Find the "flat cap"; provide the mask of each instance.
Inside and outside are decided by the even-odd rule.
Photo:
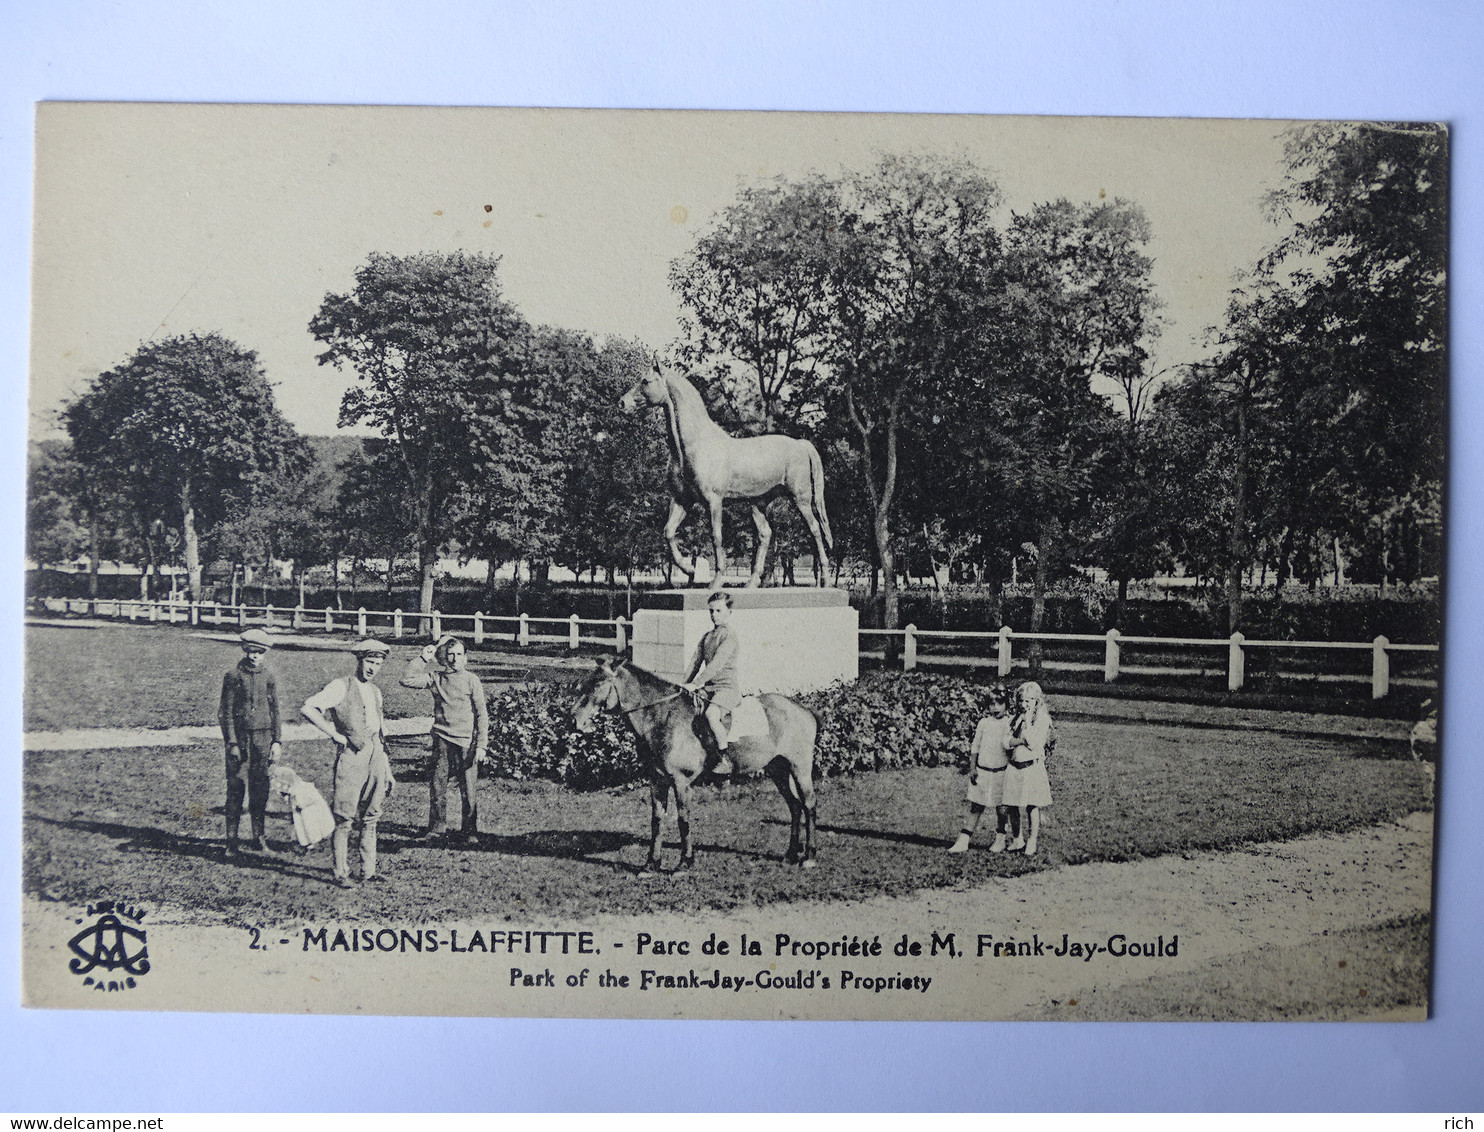
[[[390,650],[390,646],[378,640],[367,638],[359,641],[349,650],[357,656],[366,655],[386,655]]]
[[[266,632],[261,629],[254,628],[246,630],[239,635],[239,641],[243,646],[251,645],[267,650],[273,647],[273,641]]]

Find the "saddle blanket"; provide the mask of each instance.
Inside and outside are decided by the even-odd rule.
[[[727,743],[733,742],[741,738],[768,734],[769,730],[768,718],[759,698],[755,696],[743,697],[739,706],[732,713]]]
[[[270,783],[287,799],[292,811],[292,822],[297,842],[306,848],[315,845],[333,832],[335,823],[332,811],[320,792],[312,783],[300,777],[289,767],[276,768],[270,777]]]

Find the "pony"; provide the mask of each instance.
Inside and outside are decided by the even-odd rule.
[[[636,737],[639,752],[651,779],[651,837],[645,873],[659,870],[662,820],[673,791],[681,848],[680,870],[690,869],[695,861],[689,813],[691,787],[708,767],[708,753],[700,735],[709,733],[709,725],[686,690],[621,658],[604,658],[584,681],[572,715],[577,730],[590,733],[598,710],[612,710],[621,714]],[[791,835],[785,862],[814,868],[815,793],[813,771],[818,722],[813,713],[785,696],[765,693],[759,697],[768,722],[768,734],[734,739],[727,748],[735,773],[766,773],[780,791],[790,811]]]
[[[808,441],[777,434],[734,439],[712,420],[696,387],[686,378],[663,374],[657,363],[653,371],[636,381],[619,401],[625,412],[633,412],[640,402],[665,409],[670,455],[669,478],[672,499],[664,533],[674,562],[693,584],[696,573],[680,550],[676,535],[692,504],[704,503],[709,511],[715,568],[715,585],[719,585],[727,563],[721,531],[724,500],[735,498],[753,500],[752,517],[759,537],[747,588],[760,586],[773,530],[762,508],[785,494],[791,497],[815,543],[814,573],[816,585],[829,585],[833,540],[825,507],[822,463],[815,447]]]

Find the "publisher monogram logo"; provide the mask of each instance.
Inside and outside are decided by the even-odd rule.
[[[83,985],[101,991],[131,990],[137,985],[134,976],[143,976],[151,970],[144,928],[138,926],[145,914],[140,910],[115,901],[104,901],[88,906],[87,915],[97,917],[70,939],[67,945],[74,956],[69,962],[69,970],[84,977]],[[118,971],[122,978],[104,978]]]

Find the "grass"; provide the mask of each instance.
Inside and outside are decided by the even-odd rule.
[[[211,639],[233,631],[204,626],[194,630],[182,625],[93,625],[81,622],[68,627],[28,626],[25,632],[25,730],[33,731],[106,726],[158,728],[216,723],[222,675],[242,657],[236,641]],[[298,721],[298,705],[331,680],[355,671],[349,653],[282,643],[273,650],[270,661],[280,677],[280,700],[285,722]],[[394,645],[379,681],[389,718],[425,715],[431,711],[430,693],[401,688],[397,682],[424,642]],[[526,678],[532,671],[518,662],[506,663],[505,655],[474,652],[469,666],[487,685]]]
[[[943,852],[959,822],[965,780],[950,769],[913,769],[826,780],[819,785],[819,869],[801,870],[780,863],[788,838],[785,807],[767,782],[696,791],[692,817],[699,858],[693,872],[644,878],[637,873],[647,849],[648,793],[641,788],[579,794],[551,783],[487,780],[481,783],[481,834],[478,844],[462,849],[429,848],[413,842],[429,805],[421,743],[399,742],[392,752],[400,782],[381,825],[387,884],[345,893],[328,886],[329,850],[228,864],[221,859],[223,778],[220,750],[214,746],[26,754],[24,884],[27,891],[78,902],[106,894],[191,908],[230,922],[326,917],[446,921],[486,916],[518,921],[669,909],[691,912],[784,902],[847,899],[960,885],[1071,863],[1119,860],[1352,828],[1428,807],[1424,768],[1395,756],[1396,748],[1359,741],[1067,720],[1049,770],[1054,794],[1037,859],[991,855],[979,848],[960,858]],[[289,744],[288,760],[328,795],[330,774],[328,743]],[[270,813],[269,839],[284,848],[291,838],[285,815]],[[667,865],[677,858],[673,822],[667,826]]]

